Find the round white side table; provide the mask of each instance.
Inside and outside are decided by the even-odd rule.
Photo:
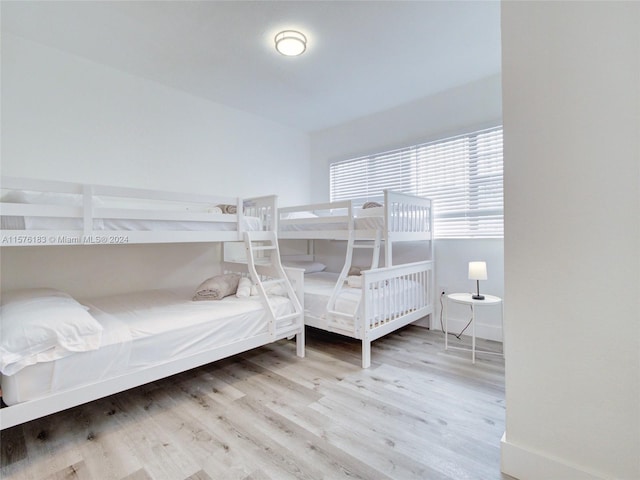
[[[476,352],[483,353],[503,355],[504,349],[503,344],[503,352],[493,352],[482,350],[476,350],[475,322],[476,307],[481,306],[501,306],[501,323],[505,322],[502,307],[502,299],[499,297],[485,294],[483,300],[479,300],[473,299],[471,293],[452,293],[447,296],[447,303],[450,302],[467,305],[471,306],[472,316],[471,320],[472,332],[472,344],[471,348],[472,356],[472,363],[475,363]],[[448,345],[448,308],[446,308],[445,321],[445,350],[450,349],[470,350],[465,347],[456,347]]]

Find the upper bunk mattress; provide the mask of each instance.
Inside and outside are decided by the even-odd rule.
[[[299,232],[322,231],[348,230],[348,224],[345,222],[323,222],[313,221],[313,219],[308,219],[308,221],[299,223],[283,224],[280,225],[280,232]],[[384,215],[378,216],[358,217],[354,218],[354,226],[356,230],[376,230],[384,228]],[[327,218],[325,217],[317,217],[320,218]]]
[[[3,401],[9,405],[34,399],[60,391],[143,369],[147,367],[196,354],[268,332],[268,314],[262,305],[259,297],[238,298],[230,296],[218,301],[192,301],[193,290],[180,289],[176,290],[156,290],[88,299],[82,302],[90,308],[90,313],[104,327],[100,349],[74,354],[54,361],[38,363],[24,368],[12,376],[2,376]],[[293,312],[291,304],[287,297],[271,296],[270,300],[278,316]]]
[[[192,221],[139,220],[135,219],[94,219],[93,226],[93,231],[235,231],[238,227],[237,221],[215,221],[210,222]],[[82,230],[83,226],[81,219],[65,218],[1,216],[0,221],[1,230],[44,230],[51,231]],[[263,222],[257,217],[243,216],[241,221],[242,229],[246,231],[261,231]]]

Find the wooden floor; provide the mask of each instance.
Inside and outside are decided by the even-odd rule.
[[[511,478],[499,473],[500,438],[504,430],[504,363],[500,356],[480,355],[473,366],[468,352],[443,350],[443,334],[410,326],[373,343],[371,369],[360,369],[360,342],[308,328],[306,359],[296,358],[294,341],[284,341],[3,431],[1,439],[2,460],[0,478],[5,479],[176,479],[369,479],[479,479],[486,480]],[[486,341],[480,346],[499,347]]]

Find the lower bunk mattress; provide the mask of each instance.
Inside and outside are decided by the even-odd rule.
[[[187,289],[156,290],[81,300],[89,312],[103,327],[99,349],[80,352],[55,360],[30,365],[11,375],[2,375],[1,381],[3,399],[7,406],[43,397],[56,392],[133,372],[174,359],[186,357],[225,346],[267,332],[269,316],[258,297],[239,298],[230,296],[218,301],[192,301],[193,290]],[[270,302],[278,316],[293,312],[292,304],[287,297],[271,296]]]

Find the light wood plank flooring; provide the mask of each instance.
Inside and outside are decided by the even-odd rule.
[[[22,479],[166,479],[177,480],[242,479],[246,480],[319,479],[427,479],[431,480],[508,479],[499,472],[500,439],[504,429],[504,363],[500,356],[479,355],[475,365],[471,364],[469,352],[443,350],[443,334],[411,325],[373,343],[371,369],[360,369],[360,342],[307,328],[307,358],[296,358],[294,341],[284,341],[3,431],[1,435],[1,478],[5,480]],[[491,342],[480,342],[480,347],[500,348]]]

